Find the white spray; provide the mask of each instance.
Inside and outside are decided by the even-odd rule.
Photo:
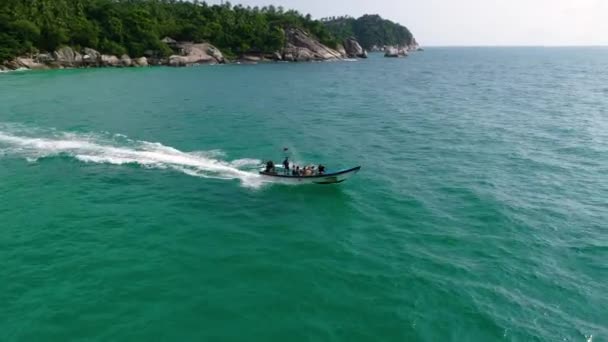
[[[61,155],[71,156],[78,160],[89,163],[105,163],[118,165],[127,164],[135,164],[149,168],[172,169],[193,176],[218,179],[238,179],[246,187],[260,187],[263,182],[262,178],[255,172],[243,170],[260,165],[261,161],[254,159],[241,159],[229,162],[217,159],[218,151],[202,152],[184,152],[162,144],[143,141],[135,141],[127,139],[123,136],[117,135],[111,140],[98,135],[79,134],[55,132],[49,137],[40,138],[31,136],[32,133],[41,133],[34,130],[14,129],[0,124],[0,155],[17,155],[34,162],[40,158]]]

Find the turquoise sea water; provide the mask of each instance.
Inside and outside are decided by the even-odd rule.
[[[385,59],[375,54],[367,61],[299,64],[237,65],[184,68],[73,70],[0,74],[0,340],[5,341],[474,341],[608,341],[608,48],[432,48],[406,59]],[[285,145],[299,163],[322,162],[332,169],[361,165],[363,170],[348,182],[335,186],[290,186],[262,183],[252,170],[262,159],[280,159]]]

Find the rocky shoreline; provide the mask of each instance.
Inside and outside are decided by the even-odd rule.
[[[160,57],[156,51],[146,51],[144,56],[133,58],[125,54],[120,56],[104,54],[91,48],[78,49],[66,46],[50,53],[39,53],[18,57],[0,64],[0,71],[21,70],[25,69],[36,70],[50,69],[114,67],[118,68],[131,67],[164,66],[181,67],[207,64],[242,63],[254,63],[274,61],[301,62],[337,60],[348,58],[367,58],[368,52],[362,48],[355,38],[348,38],[335,49],[325,46],[307,32],[301,29],[293,28],[285,31],[285,45],[282,50],[271,53],[247,53],[234,60],[226,58],[218,48],[208,43],[179,42],[167,37],[161,41],[171,48],[173,54],[167,57]],[[415,41],[413,45],[401,47],[384,47],[385,56],[390,57],[406,56],[409,51],[417,51],[421,49]]]

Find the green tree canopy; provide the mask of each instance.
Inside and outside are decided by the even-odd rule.
[[[364,48],[369,49],[375,45],[380,47],[384,45],[410,45],[413,41],[413,35],[406,27],[382,18],[378,15],[365,15],[357,19],[349,17],[329,18],[323,20],[325,26],[331,33],[334,36],[341,40],[350,37],[355,37]]]
[[[133,56],[142,56],[146,50],[160,51],[166,54],[171,52],[161,39],[168,36],[181,41],[210,42],[230,55],[248,52],[271,52],[281,49],[284,44],[284,29],[288,27],[298,27],[308,30],[326,44],[335,45],[336,40],[323,24],[295,11],[286,11],[281,7],[270,6],[261,8],[234,6],[228,2],[223,5],[209,5],[204,2],[171,0],[2,0],[0,4],[0,62],[31,50],[52,51],[63,45],[94,48],[104,53],[118,54],[127,53]]]

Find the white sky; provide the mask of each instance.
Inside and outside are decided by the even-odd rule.
[[[377,14],[407,26],[422,45],[545,45],[549,46],[562,45],[608,45],[608,0],[372,0],[345,0],[341,1],[321,0],[232,0],[232,4],[242,3],[243,5],[262,6],[271,4],[311,14],[315,18],[330,16],[349,15],[357,17],[363,14]],[[219,3],[221,0],[207,0],[211,4]]]

